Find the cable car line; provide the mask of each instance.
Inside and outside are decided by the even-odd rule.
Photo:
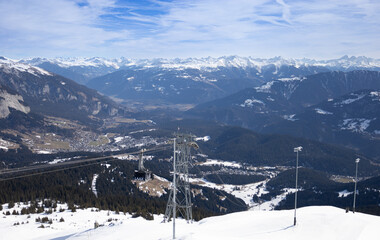
[[[4,170],[0,171],[0,175],[22,173],[31,171],[40,170],[59,167],[72,165],[74,164],[89,163],[87,164],[74,166],[61,168],[48,171],[44,171],[40,172],[27,174],[5,178],[0,178],[0,181],[4,181],[9,180],[26,177],[38,175],[55,172],[87,166],[98,164],[104,161],[108,161],[123,160],[117,157],[122,157],[127,155],[131,155],[138,154],[141,150],[127,153],[99,157],[84,159],[75,160],[71,161],[67,161],[55,164],[46,164],[34,166],[24,167]],[[146,150],[145,152],[154,153],[152,152],[162,151],[172,147],[167,145],[165,146],[160,146],[151,148]]]
[[[236,202],[231,199],[223,193],[224,192],[220,190],[217,188],[213,188],[215,189],[226,199],[233,204],[240,207],[246,207],[248,206],[239,202]],[[219,175],[217,171],[215,171],[214,167],[212,165],[208,165],[212,168],[213,173],[216,174],[216,175],[222,184],[222,185],[226,185],[222,179]],[[194,164],[197,169],[201,172],[203,171],[195,164]],[[204,155],[200,149],[198,149],[198,151],[199,153]]]

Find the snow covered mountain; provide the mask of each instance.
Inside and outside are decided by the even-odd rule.
[[[263,59],[249,57],[229,56],[216,58],[160,59],[141,59],[137,60],[124,58],[115,59],[93,58],[68,58],[46,59],[38,58],[22,60],[20,62],[28,63],[77,81],[108,95],[129,100],[143,100],[164,101],[172,103],[198,103],[208,101],[228,95],[248,87],[255,87],[279,78],[288,78],[301,77],[317,73],[337,70],[342,71],[349,71],[359,69],[380,71],[380,60],[363,57],[351,57],[345,56],[339,59],[329,60],[293,59],[286,59],[279,57]]]
[[[215,58],[211,57],[204,58],[170,59],[156,58],[158,59],[129,59],[124,57],[117,59],[109,59],[97,57],[89,58],[57,58],[53,59],[41,58],[34,58],[21,60],[20,62],[27,63],[36,66],[47,63],[55,64],[63,68],[80,67],[108,67],[118,69],[125,67],[146,68],[150,68],[155,67],[159,68],[180,69],[206,69],[211,70],[219,68],[227,68],[231,67],[238,68],[255,68],[260,72],[264,71],[267,66],[273,65],[279,68],[282,66],[293,66],[297,68],[304,66],[316,66],[329,68],[331,70],[337,70],[372,69],[372,70],[380,68],[380,59],[373,59],[362,56],[358,57],[352,56],[353,57],[344,56],[338,59],[327,60],[299,59],[287,59],[280,57],[265,59],[249,57],[229,56]]]
[[[46,70],[76,81],[82,84],[88,81],[89,79],[107,74],[115,71],[120,68],[118,60],[108,60],[101,58],[66,58],[68,59],[60,58],[53,59],[39,58],[35,58],[31,59],[21,60],[18,62],[28,64],[35,66],[38,66]]]
[[[0,83],[1,89],[2,105],[2,117],[8,117],[10,109],[16,110],[25,114],[32,112],[38,114],[52,116],[65,117],[70,119],[91,121],[88,119],[96,117],[113,116],[124,111],[116,103],[92,90],[73,81],[60,76],[37,67],[15,61],[2,57],[0,59]]]

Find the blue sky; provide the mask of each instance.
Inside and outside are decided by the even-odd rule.
[[[288,58],[307,58],[324,59],[337,58],[344,55],[366,56],[380,59],[380,1],[376,0],[205,0],[160,1],[156,0],[0,0],[0,55],[14,58],[37,57],[91,57],[98,56],[102,57],[153,58],[198,57],[236,55],[266,58],[276,56],[282,56]]]

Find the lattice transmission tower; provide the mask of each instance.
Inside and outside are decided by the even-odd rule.
[[[182,217],[188,221],[188,222],[192,220],[192,210],[191,195],[189,179],[188,171],[189,169],[191,158],[191,149],[193,148],[197,149],[199,148],[196,142],[193,141],[195,136],[188,134],[176,134],[174,139],[173,146],[174,150],[173,155],[173,181],[166,209],[165,216],[165,221],[170,221],[172,217],[174,222],[178,212]]]

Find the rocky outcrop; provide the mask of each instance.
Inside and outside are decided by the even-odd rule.
[[[11,112],[9,108],[13,108],[15,110],[20,111],[26,114],[30,112],[30,107],[26,106],[25,107],[24,101],[22,96],[18,95],[14,95],[9,93],[5,90],[4,89],[0,89],[0,118],[4,118],[8,117]]]

